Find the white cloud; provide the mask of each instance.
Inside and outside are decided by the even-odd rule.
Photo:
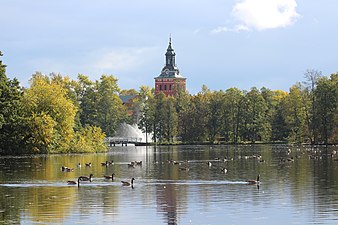
[[[277,28],[282,27],[286,27],[291,25],[298,19],[299,15],[296,11],[297,4],[295,0],[240,0],[233,8],[232,12],[235,18],[239,20],[243,26],[252,29],[261,30]]]
[[[105,71],[105,70],[120,71],[129,71],[135,69],[135,68],[140,66],[144,63],[145,55],[150,55],[153,49],[151,48],[125,48],[123,49],[122,49],[106,51],[102,53],[95,53],[100,56],[95,60],[94,65],[95,68]]]
[[[211,33],[218,34],[216,33],[227,32],[236,32],[247,31],[251,30],[246,26],[241,24],[240,25],[236,25],[234,28],[230,28],[225,26],[222,26],[218,27],[211,31]]]

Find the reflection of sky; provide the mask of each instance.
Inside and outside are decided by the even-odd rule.
[[[246,155],[260,152],[267,161],[261,164],[249,159],[237,158],[227,163],[214,161],[210,169],[205,161],[225,153],[233,157],[235,153],[228,149],[197,147],[196,156],[190,148],[188,156],[182,149],[189,147],[159,148],[155,150],[151,147],[117,147],[116,151],[105,154],[74,155],[73,164],[84,157],[88,161],[96,162],[91,169],[86,168],[66,174],[62,173],[57,163],[46,166],[50,171],[54,164],[56,176],[42,168],[33,175],[40,178],[28,180],[29,173],[22,175],[24,170],[31,170],[30,163],[23,163],[17,164],[18,170],[9,172],[2,168],[4,176],[1,177],[0,194],[5,213],[10,213],[6,209],[15,208],[22,212],[21,217],[23,224],[27,224],[38,219],[43,222],[54,221],[65,224],[83,223],[88,224],[101,224],[105,223],[124,224],[191,224],[300,224],[314,223],[335,224],[338,217],[336,211],[338,203],[336,196],[337,181],[334,175],[338,173],[336,164],[323,160],[314,162],[309,160],[306,153],[292,163],[281,164],[279,158],[286,155],[282,150],[274,150],[264,147],[258,147],[254,150],[244,146],[237,154]],[[83,183],[80,187],[67,185],[64,181],[67,177],[88,172],[93,169],[95,175],[93,183]],[[193,162],[189,162],[190,171],[179,171],[178,166],[165,163],[154,164],[154,158],[163,159],[163,162],[173,157],[177,159],[194,158]],[[246,185],[243,181],[247,178],[251,178],[260,171],[262,183],[259,189],[254,185]],[[120,180],[130,179],[131,175],[136,178],[134,189],[121,186]],[[64,160],[70,160],[69,156],[58,155],[47,157],[46,162],[58,162]],[[133,160],[144,160],[143,166],[130,169],[124,164]],[[112,172],[117,173],[115,182],[105,180],[99,175]],[[115,160],[116,164],[110,167],[102,167],[98,162],[104,162],[106,158]],[[218,171],[218,164],[228,167],[228,174],[223,174]],[[0,158],[0,164],[4,165],[15,158]],[[4,180],[5,176],[9,173],[18,180]],[[53,177],[53,179],[40,179],[44,174]],[[30,158],[21,158],[22,163],[25,159],[29,162]],[[21,202],[17,206],[14,202]],[[38,158],[34,160],[39,162]]]

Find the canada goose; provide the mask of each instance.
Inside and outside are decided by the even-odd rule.
[[[135,164],[141,166],[142,165],[142,161],[135,161]]]
[[[133,183],[135,179],[133,178],[132,178],[130,183],[126,181],[121,181],[123,187],[124,186],[131,186],[129,185],[133,186]]]
[[[78,163],[77,167],[80,168],[81,168],[81,163]]]
[[[88,181],[92,182],[93,173],[92,175],[91,173],[89,177],[87,176],[81,176],[77,179],[80,181]]]
[[[287,159],[288,162],[293,162],[294,160],[294,158],[292,157],[288,158]]]
[[[91,167],[92,165],[91,161],[90,163],[85,163],[86,167]]]
[[[107,160],[106,162],[102,162],[101,165],[104,166],[108,166],[109,164],[109,162]]]
[[[104,176],[105,179],[111,179],[113,182],[114,178],[114,174],[115,176],[114,172],[111,176],[107,175]]]
[[[128,168],[135,168],[135,165],[132,161],[131,163],[126,165],[128,165]]]
[[[114,163],[112,162],[114,161],[105,161],[107,162],[102,162],[101,165],[104,166],[108,166]]]
[[[247,180],[246,182],[249,184],[259,184],[260,182],[260,176],[259,173],[256,180]]]
[[[212,164],[209,160],[208,165],[210,168],[212,165]]]
[[[72,180],[66,182],[68,183],[66,184],[71,185],[76,185],[77,184],[79,188],[80,183],[80,179],[79,177],[77,182],[75,181],[70,181]]]
[[[66,184],[72,185],[76,185],[78,183],[75,181],[70,180],[66,182],[68,183]]]
[[[227,169],[223,167],[219,168],[221,169],[221,172],[226,173],[227,173]]]
[[[189,168],[187,167],[179,167],[179,170],[184,171],[189,171]]]
[[[70,172],[74,170],[73,168],[70,168],[63,166],[62,165],[61,170],[64,172]]]

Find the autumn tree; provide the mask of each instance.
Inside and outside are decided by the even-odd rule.
[[[70,150],[70,145],[71,141],[74,137],[74,120],[77,109],[69,98],[68,99],[67,91],[60,83],[51,81],[48,76],[46,76],[40,73],[35,73],[30,81],[31,85],[30,88],[25,91],[23,100],[23,104],[25,108],[26,117],[29,118],[27,121],[29,128],[29,132],[26,134],[30,136],[27,143],[34,152],[43,153],[47,153],[66,152]]]

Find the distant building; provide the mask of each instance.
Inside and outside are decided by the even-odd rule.
[[[186,78],[181,75],[179,70],[176,65],[175,58],[176,55],[172,47],[171,42],[171,37],[169,40],[169,44],[167,50],[165,54],[165,65],[162,70],[160,75],[159,76],[154,78],[155,80],[155,94],[159,94],[157,93],[162,92],[168,96],[174,96],[181,90],[185,91],[186,89]]]

